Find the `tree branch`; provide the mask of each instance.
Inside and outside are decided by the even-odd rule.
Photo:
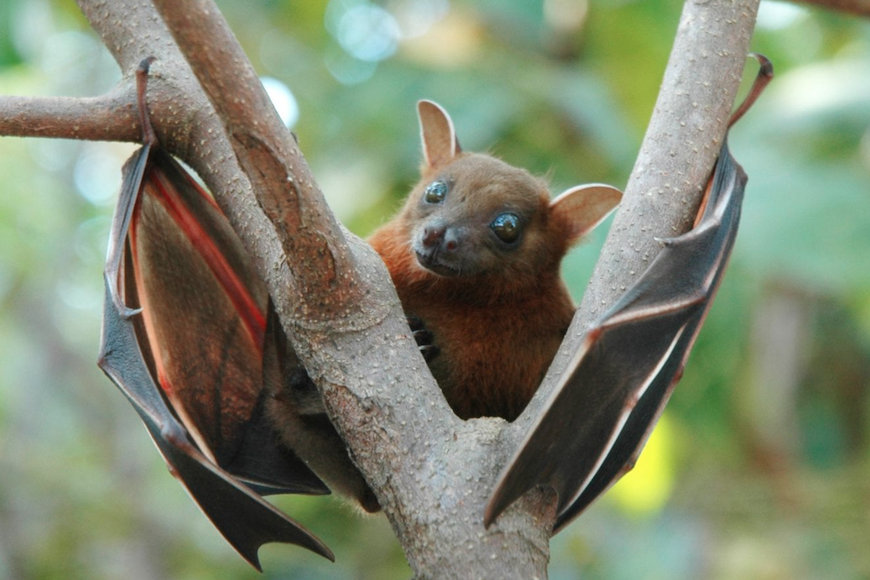
[[[690,228],[725,135],[730,114],[741,79],[760,0],[686,0],[657,101],[623,198],[581,303],[566,337],[541,387],[523,414],[514,424],[510,436],[519,440],[539,413],[556,379],[566,368],[570,354],[578,349],[585,331],[643,272],[662,247],[658,239],[677,236]]]
[[[251,64],[217,7],[208,0],[181,3],[157,0],[155,4],[221,120],[241,168],[251,181],[252,191],[275,230],[293,276],[283,283],[293,283],[296,289],[291,298],[295,320],[329,322],[355,316],[359,312],[360,286],[348,245],[290,132],[283,125]]]
[[[90,98],[54,97],[28,97],[0,96],[0,135],[42,137],[108,141],[138,141],[141,134],[135,103],[134,90],[129,82],[104,95]]]
[[[149,74],[147,102],[151,113],[152,122],[162,147],[187,162],[205,182],[242,240],[261,273],[284,258],[270,225],[257,206],[250,183],[239,167],[222,127],[221,123],[155,9],[148,0],[78,0],[79,7],[111,53],[124,73],[123,85],[132,87],[134,72],[141,60],[149,56],[157,57]],[[141,140],[141,129],[136,117],[136,134],[132,140]]]
[[[690,228],[725,135],[746,60],[759,0],[720,0],[708,2],[689,0],[685,5],[655,108],[621,204],[576,318],[587,324],[620,296],[639,276],[662,247],[656,238],[679,236]]]

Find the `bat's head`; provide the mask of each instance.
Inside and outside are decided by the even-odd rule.
[[[450,118],[441,107],[430,101],[421,101],[418,105],[425,161],[422,168],[422,178],[410,195],[404,211],[404,218],[409,225],[410,245],[419,265],[438,276],[459,278],[498,277],[519,281],[533,279],[540,275],[557,272],[559,263],[569,247],[601,221],[619,202],[622,193],[610,186],[596,185],[571,188],[551,201],[546,182],[487,154],[462,152]]]

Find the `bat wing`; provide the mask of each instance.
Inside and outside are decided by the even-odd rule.
[[[265,501],[258,493],[329,493],[323,483],[289,450],[280,445],[263,414],[263,356],[268,295],[259,279],[250,271],[249,260],[223,214],[183,168],[157,146],[145,144],[125,166],[124,182],[113,222],[105,274],[106,296],[100,365],[136,409],[171,470],[218,529],[246,560],[259,569],[257,550],[264,542],[294,542],[333,560],[332,552],[309,532]]]
[[[663,241],[663,248],[637,282],[588,330],[583,341],[524,440],[499,477],[483,518],[488,526],[506,507],[535,485],[551,485],[558,494],[556,530],[561,529],[632,466],[677,382],[726,266],[736,234],[746,179],[746,175],[730,154],[726,142],[722,148],[706,197],[707,201],[695,227],[684,235]]]

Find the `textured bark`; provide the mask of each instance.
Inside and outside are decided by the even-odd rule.
[[[662,247],[658,239],[680,235],[690,228],[723,140],[744,67],[758,7],[758,0],[689,0],[684,5],[677,33],[656,104],[623,198],[592,276],[565,340],[541,388],[516,424],[514,436],[519,437],[540,409],[553,381],[566,366],[569,353],[575,350],[583,338],[583,333],[643,272]]]
[[[90,98],[56,97],[21,97],[7,96],[0,98],[0,117],[4,135],[17,136],[67,138],[87,140],[111,140],[134,141],[140,138],[139,122],[135,106],[135,97],[132,85],[128,84],[102,96]]]

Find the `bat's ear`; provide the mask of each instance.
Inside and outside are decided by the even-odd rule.
[[[427,100],[419,100],[417,106],[425,161],[428,168],[432,168],[443,165],[453,160],[462,151],[456,136],[453,123],[447,112],[435,102]]]
[[[568,225],[568,231],[569,243],[574,243],[597,226],[620,202],[622,193],[618,188],[603,184],[587,184],[570,188],[562,193],[552,200],[549,207],[550,215],[562,221]]]

